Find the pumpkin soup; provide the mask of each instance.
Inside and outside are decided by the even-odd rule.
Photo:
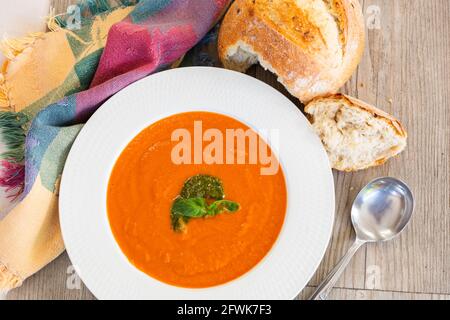
[[[173,151],[180,141],[173,141],[173,132],[181,128],[194,135],[194,123],[201,121],[204,130],[213,129],[225,135],[227,129],[250,130],[246,125],[230,117],[208,112],[189,112],[174,115],[152,124],[136,136],[123,151],[116,162],[110,177],[107,193],[107,212],[112,232],[121,250],[132,264],[155,279],[176,286],[194,288],[210,287],[230,281],[244,274],[261,261],[276,241],[284,220],[287,201],[285,180],[281,168],[272,174],[260,174],[264,164],[250,161],[235,163],[216,161],[179,163],[173,160]],[[238,153],[237,146],[232,150],[226,150],[229,145],[222,143],[223,153]],[[269,148],[263,141],[257,149]],[[208,141],[203,141],[201,147],[208,148]]]

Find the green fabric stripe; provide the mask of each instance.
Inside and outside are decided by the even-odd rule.
[[[79,80],[80,84],[80,90],[86,90],[89,86],[95,74],[103,49],[99,49],[87,56],[77,63],[74,68]]]
[[[90,43],[92,42],[91,27],[92,21],[90,21],[89,25],[86,26],[79,30],[73,33],[77,36],[75,37],[73,34],[69,33],[65,34],[68,41],[70,47],[76,59],[78,60],[79,56],[85,51],[87,47],[91,45]]]

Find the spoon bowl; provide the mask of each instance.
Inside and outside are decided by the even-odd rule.
[[[414,203],[413,196],[407,185],[401,181],[397,179],[389,177],[383,177],[372,181],[360,191],[355,200],[352,207],[351,214],[352,223],[358,238],[367,242],[374,242],[390,240],[402,232],[410,220],[413,211]]]
[[[384,177],[373,180],[359,192],[353,204],[351,212],[351,219],[356,235],[356,239],[346,254],[318,287],[311,297],[312,300],[325,300],[334,285],[335,284],[353,256],[362,245],[368,242],[380,242],[390,240],[402,232],[410,220],[413,212],[414,204],[413,196],[407,185],[401,181],[397,179],[389,177]]]

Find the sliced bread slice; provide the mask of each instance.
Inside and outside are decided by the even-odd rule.
[[[304,109],[307,114],[316,132],[319,136],[328,154],[332,168],[342,171],[356,171],[383,164],[387,160],[403,151],[406,146],[407,134],[401,123],[390,115],[360,100],[341,94],[337,94],[312,100]]]

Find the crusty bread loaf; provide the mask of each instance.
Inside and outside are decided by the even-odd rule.
[[[243,72],[252,65],[258,62],[265,68],[278,75],[278,79],[287,89],[292,94],[303,102],[307,102],[315,97],[337,92],[350,77],[360,61],[364,45],[364,27],[361,9],[358,0],[236,0],[227,12],[220,29],[218,46],[219,56],[225,68]]]
[[[316,132],[322,141],[329,156],[330,162],[333,168],[343,171],[355,171],[383,164],[388,159],[400,153],[406,147],[407,133],[399,121],[388,114],[357,99],[340,94],[315,99],[306,106],[305,110]]]

